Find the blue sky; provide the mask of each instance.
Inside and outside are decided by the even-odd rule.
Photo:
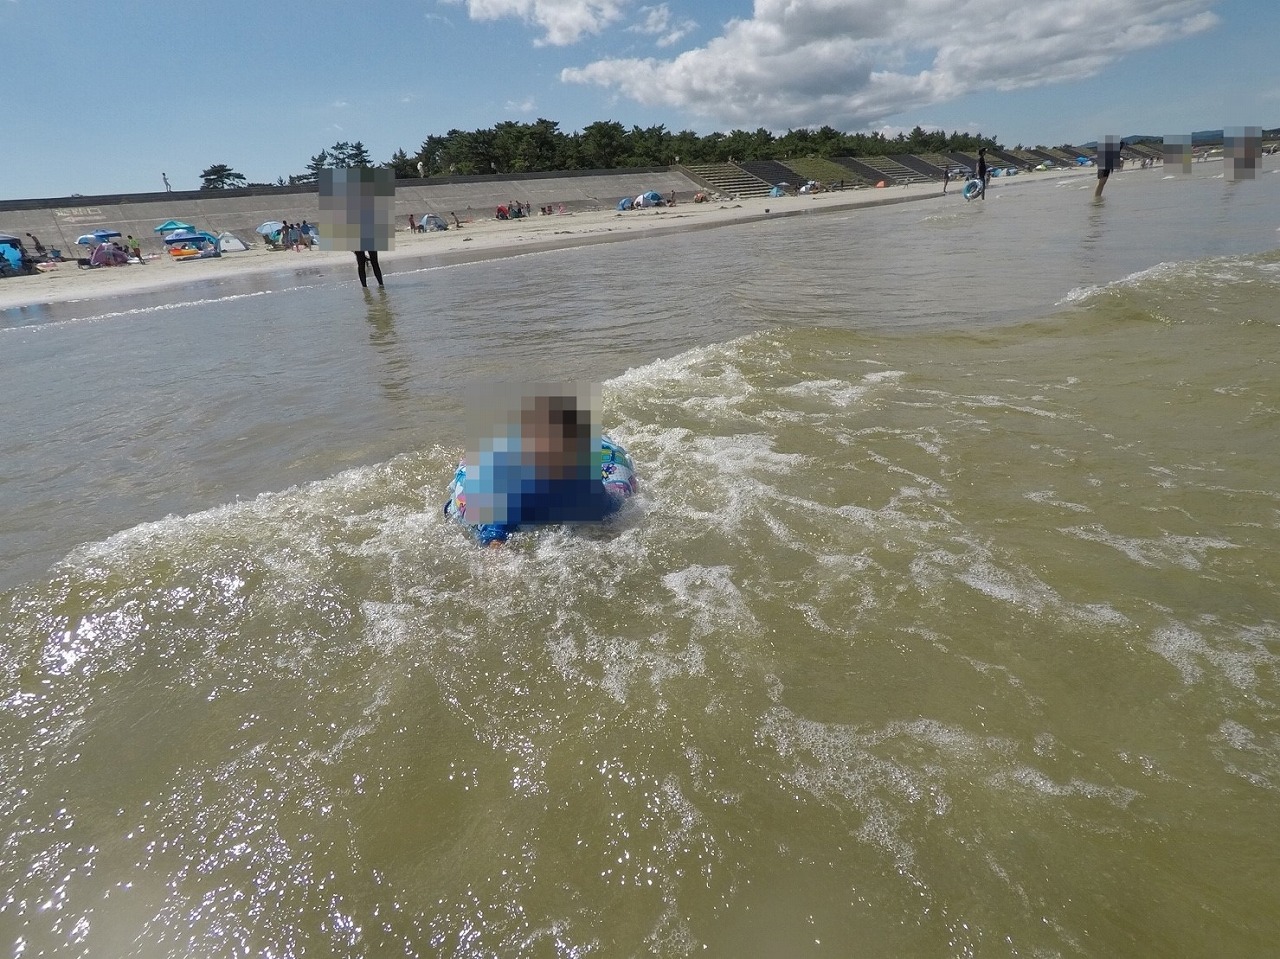
[[[1008,0],[430,0],[282,3],[223,0],[217,4],[76,0],[0,0],[0,53],[7,68],[9,96],[0,117],[0,199],[159,190],[163,171],[176,189],[195,189],[206,165],[225,162],[256,182],[303,171],[309,157],[339,140],[363,141],[379,163],[400,147],[413,154],[427,135],[545,116],[569,133],[597,120],[698,131],[831,125],[840,129],[896,132],[916,126],[985,132],[1010,145],[1092,140],[1103,134],[1163,134],[1241,125],[1280,126],[1280,79],[1273,48],[1280,31],[1280,4],[1273,0],[1050,0],[1034,5]]]

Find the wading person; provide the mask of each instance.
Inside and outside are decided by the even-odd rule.
[[[367,288],[366,264],[371,266],[379,287],[383,286],[383,279],[379,264],[377,251],[370,250],[368,251],[354,251],[357,265],[359,279],[363,287]]]

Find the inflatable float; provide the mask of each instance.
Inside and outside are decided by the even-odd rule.
[[[979,196],[983,193],[984,187],[982,181],[975,177],[966,182],[962,190],[962,194],[967,201]]]
[[[639,490],[633,463],[625,448],[605,435],[600,438],[600,480],[605,498],[601,518],[606,518],[619,510],[623,503]],[[461,460],[452,480],[443,509],[445,517],[471,530],[482,544],[505,541],[510,534],[523,526],[544,525],[556,522],[567,522],[576,520],[573,516],[541,518],[535,516],[531,521],[508,524],[476,524],[467,521],[466,462]]]

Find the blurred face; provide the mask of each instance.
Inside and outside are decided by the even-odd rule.
[[[561,397],[538,396],[531,409],[524,410],[521,419],[523,446],[530,453],[535,467],[539,472],[552,477],[570,474],[580,462],[585,445],[581,438],[590,434],[578,420],[580,413],[574,408],[566,409]]]

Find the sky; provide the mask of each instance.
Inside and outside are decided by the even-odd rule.
[[[1273,0],[630,0],[446,0],[172,3],[153,0],[0,0],[0,55],[9,81],[0,119],[0,199],[158,191],[165,173],[175,190],[197,189],[201,170],[221,162],[259,183],[303,172],[310,157],[338,141],[363,141],[377,163],[401,148],[413,155],[428,135],[546,117],[570,133],[598,120],[706,133],[764,127],[775,132],[826,125],[845,131],[898,133],[915,127],[984,133],[1009,146],[1093,141],[1104,135],[1169,134],[1244,125],[1280,126],[1280,74],[1273,46],[1280,33],[1280,4]]]

